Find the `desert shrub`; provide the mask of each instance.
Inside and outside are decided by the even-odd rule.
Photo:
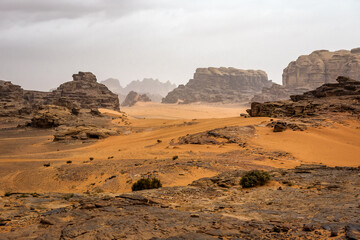
[[[269,173],[261,170],[254,170],[248,172],[242,177],[240,181],[240,185],[244,188],[248,188],[257,186],[261,186],[268,182],[270,179],[271,178]]]
[[[172,157],[172,160],[176,160],[180,158],[176,155]]]
[[[73,162],[70,160],[65,162],[68,164],[71,164]]]
[[[90,162],[91,161],[95,159],[92,157],[89,158]]]
[[[45,167],[49,167],[50,165],[50,163],[46,163],[42,165]]]
[[[158,188],[162,187],[160,180],[154,177],[155,178],[143,178],[139,180],[132,185],[132,191],[137,191],[141,190],[150,189]]]

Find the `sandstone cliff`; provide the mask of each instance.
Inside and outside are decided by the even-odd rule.
[[[168,95],[163,99],[162,103],[175,103],[179,102],[183,103],[202,102],[240,102],[249,101],[255,94],[260,92],[263,87],[268,87],[271,85],[271,81],[269,81],[265,72],[260,70],[242,70],[234,68],[226,68],[222,67],[220,68],[198,68],[195,73],[193,78],[185,85],[179,85],[179,87],[168,93]]]
[[[134,105],[138,102],[149,102],[152,100],[145,94],[139,94],[133,91],[131,91],[126,97],[121,106],[126,106],[130,107]]]
[[[300,56],[297,60],[290,63],[283,71],[283,84],[286,88],[291,89],[299,87],[304,87],[310,90],[320,86],[325,83],[334,83],[337,76],[344,76],[356,79],[360,79],[360,48],[357,48],[350,51],[342,50],[332,52],[325,50],[321,50],[315,51],[309,55]]]

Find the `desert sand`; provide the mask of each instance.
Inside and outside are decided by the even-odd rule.
[[[355,156],[360,156],[360,125],[355,122],[340,124],[332,124],[328,127],[310,128],[304,131],[287,131],[275,134],[271,128],[265,127],[265,123],[269,122],[269,118],[242,118],[239,114],[245,112],[245,108],[237,105],[202,105],[198,104],[180,105],[149,103],[139,103],[133,107],[121,109],[128,114],[130,130],[124,134],[88,143],[79,142],[65,143],[53,142],[53,132],[45,130],[33,132],[23,131],[11,134],[11,131],[1,135],[0,158],[0,188],[4,192],[108,192],[119,193],[131,191],[131,184],[142,176],[158,176],[165,186],[184,186],[199,178],[213,176],[227,170],[250,169],[292,168],[304,163],[319,163],[331,166],[360,166],[360,159]],[[247,148],[241,147],[237,144],[213,145],[174,145],[170,142],[186,135],[229,126],[246,126],[255,125],[256,133],[248,142]],[[100,110],[105,114],[113,116],[115,124],[124,124],[116,118],[118,113],[110,110]],[[50,163],[50,167],[44,167],[44,163]]]

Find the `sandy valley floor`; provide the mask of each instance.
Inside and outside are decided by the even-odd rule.
[[[129,131],[121,135],[87,143],[77,142],[57,143],[52,141],[53,131],[43,130],[2,130],[0,134],[0,192],[111,192],[118,193],[130,191],[131,184],[142,176],[158,176],[166,186],[181,186],[186,185],[199,178],[213,176],[225,170],[248,169],[292,168],[303,163],[320,163],[332,166],[360,166],[360,125],[356,122],[332,123],[325,127],[309,128],[304,131],[287,131],[275,134],[271,128],[264,126],[271,120],[267,118],[244,118],[239,115],[245,112],[245,108],[237,105],[169,105],[154,103],[142,103],[133,107],[121,109],[129,116]],[[242,147],[237,144],[213,145],[176,145],[170,143],[182,136],[228,126],[246,126],[255,125],[256,134],[248,140],[246,147]],[[104,114],[112,115],[116,124],[124,124],[116,118],[117,113],[103,109]],[[50,163],[50,167],[44,167],[44,163]]]

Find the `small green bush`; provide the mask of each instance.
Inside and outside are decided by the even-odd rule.
[[[271,178],[269,173],[261,170],[254,170],[248,172],[242,177],[240,181],[240,185],[244,188],[249,188],[257,186],[261,186],[268,182],[270,179]]]
[[[132,191],[137,191],[141,190],[150,189],[158,188],[162,187],[160,180],[154,177],[155,178],[143,178],[139,180],[132,185]]]

